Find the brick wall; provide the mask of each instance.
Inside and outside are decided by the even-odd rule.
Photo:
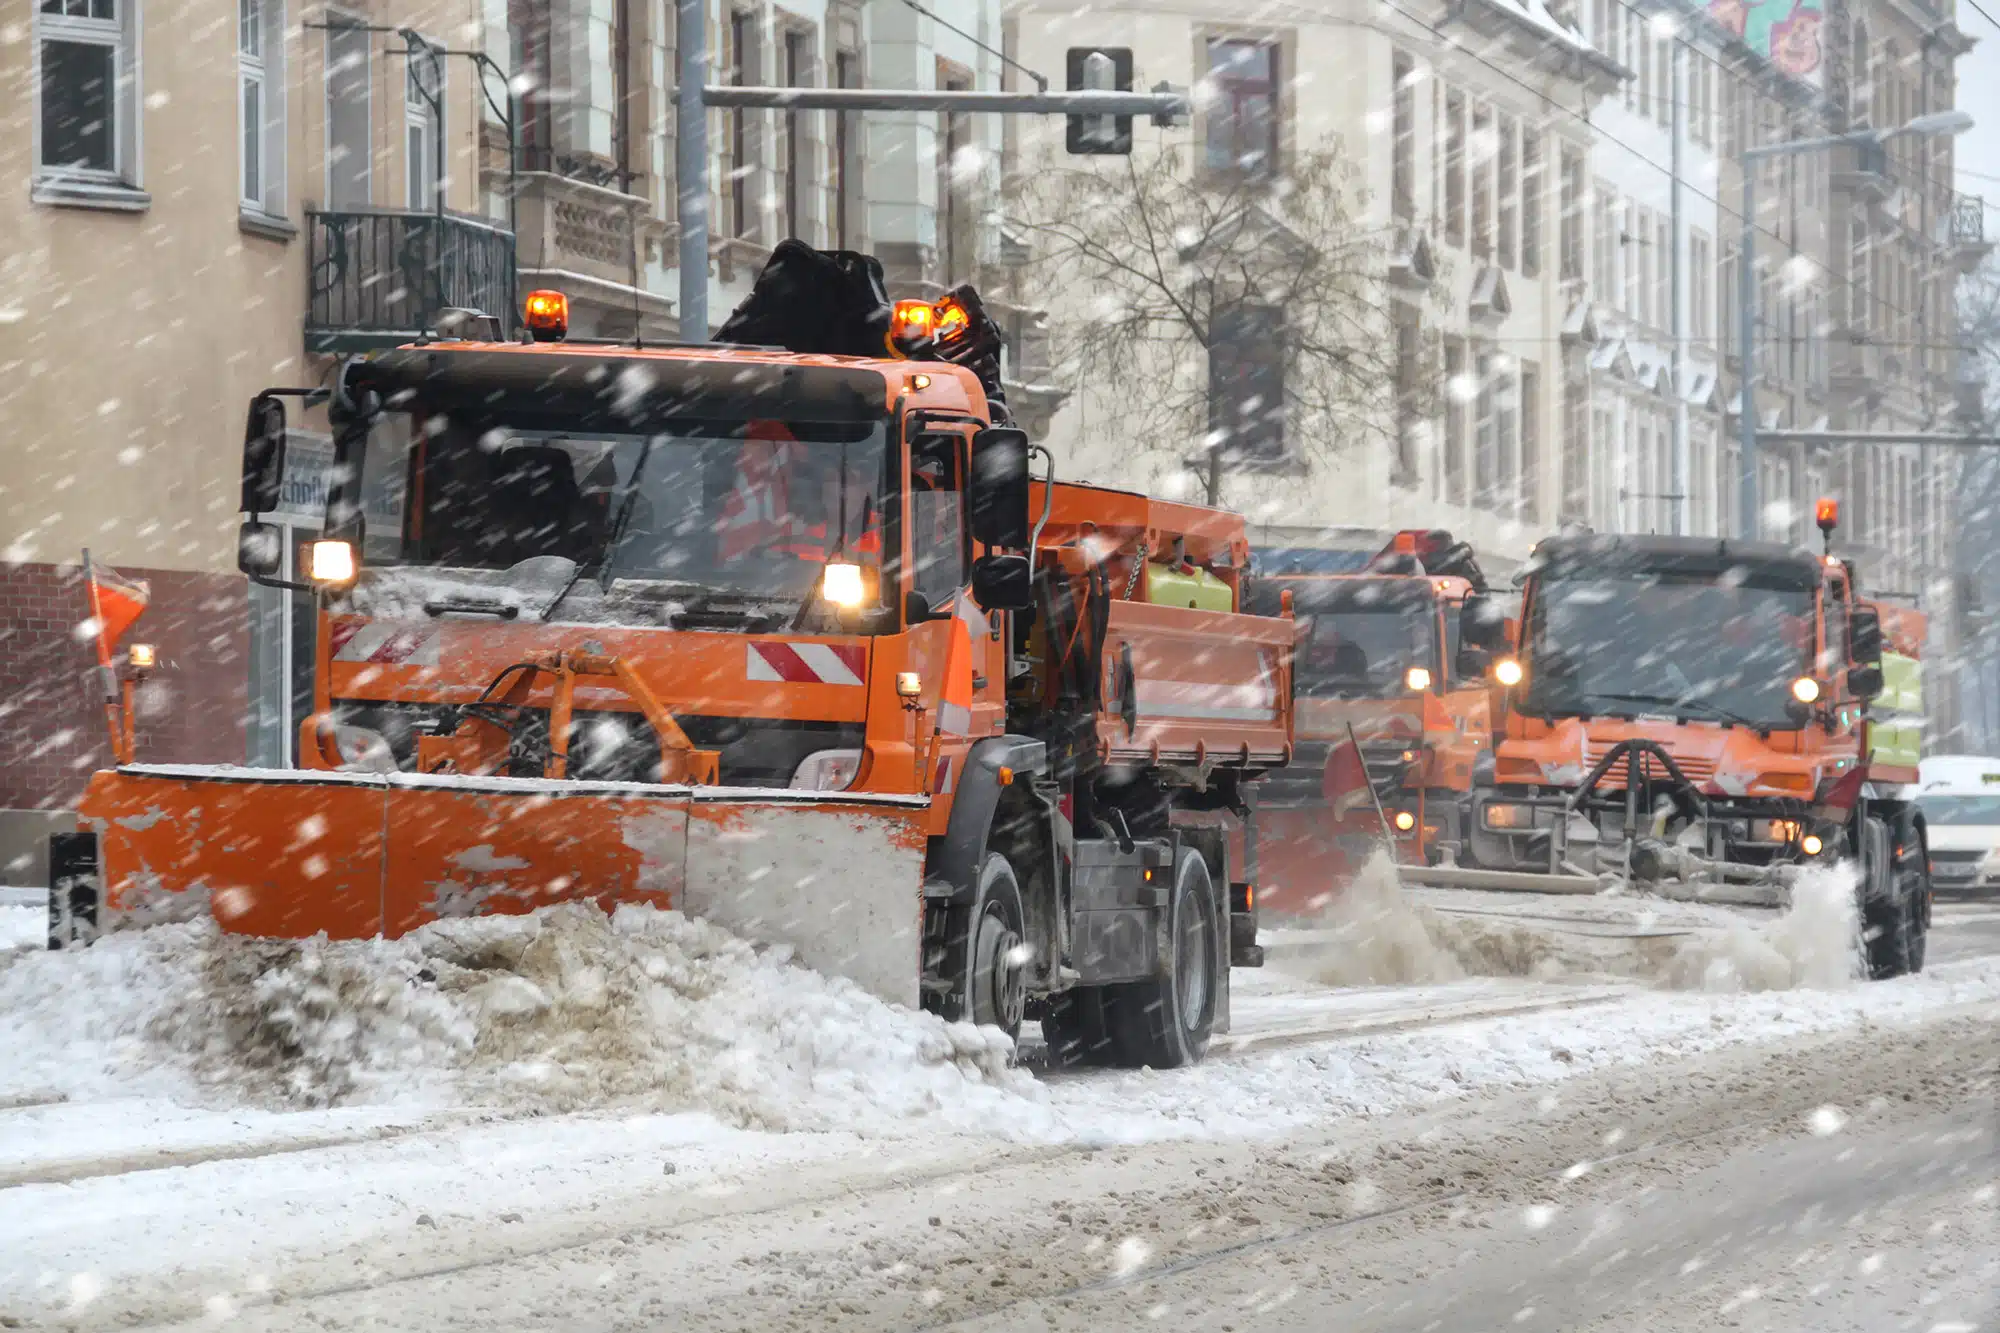
[[[88,617],[88,597],[79,566],[0,564],[0,809],[56,809],[72,807],[90,773],[111,761],[95,667],[95,642],[77,637],[78,625]],[[157,645],[160,667],[141,688],[137,702],[136,751],[140,762],[244,762],[248,705],[248,600],[241,576],[120,567],[120,573],[149,582],[152,602],[125,639]]]

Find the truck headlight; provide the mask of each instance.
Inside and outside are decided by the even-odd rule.
[[[354,547],[348,542],[341,540],[316,540],[311,545],[309,555],[309,576],[313,582],[337,586],[352,583],[357,575]]]
[[[340,758],[342,771],[382,773],[394,773],[400,770],[392,748],[381,733],[372,729],[336,723],[331,729],[334,747]]]
[[[862,756],[861,749],[828,749],[808,755],[799,765],[789,785],[796,790],[838,791],[848,789],[857,776]]]
[[[1497,803],[1483,806],[1482,821],[1485,828],[1499,830],[1525,829],[1533,826],[1533,807],[1525,804],[1513,804]]]

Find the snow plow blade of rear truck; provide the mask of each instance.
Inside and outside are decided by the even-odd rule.
[[[787,944],[805,966],[853,981],[885,1001],[917,1007],[927,797],[486,777],[133,765],[95,774],[80,806],[79,827],[96,837],[96,893],[52,892],[51,944],[59,947],[103,931],[213,915],[224,930],[255,936],[397,937],[436,919],[528,911],[562,901],[648,904],[706,918],[760,944]]]

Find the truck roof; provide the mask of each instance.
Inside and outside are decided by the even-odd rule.
[[[971,372],[952,364],[794,354],[776,350],[721,347],[640,349],[629,345],[439,343],[396,348],[353,364],[351,384],[383,394],[426,390],[473,398],[496,412],[555,414],[580,429],[596,418],[627,430],[648,421],[711,415],[729,417],[782,415],[799,421],[858,422],[883,419],[898,398],[908,395],[913,404],[973,412],[985,405],[978,381]]]
[[[1802,548],[1777,542],[1685,536],[1581,533],[1548,537],[1536,545],[1526,566],[1530,573],[1627,570],[1717,575],[1737,568],[1804,589],[1817,586],[1824,570],[1821,558]]]

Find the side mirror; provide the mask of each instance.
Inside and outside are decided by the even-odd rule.
[[[912,626],[939,619],[947,618],[947,614],[932,606],[923,592],[913,589],[906,593],[904,603],[904,620],[906,625]]]
[[[988,611],[1025,611],[1033,606],[1033,595],[1031,567],[1027,557],[1019,555],[988,555],[974,562],[972,574],[972,595],[981,607]]]
[[[1872,700],[1880,695],[1885,688],[1884,669],[1878,664],[1867,664],[1850,667],[1846,677],[1848,689],[1856,696],[1865,700]]]
[[[1028,440],[1025,431],[1011,427],[992,427],[980,430],[973,436],[970,501],[973,537],[990,547],[1025,549],[1030,542]]]
[[[1474,593],[1467,595],[1462,605],[1460,615],[1460,642],[1469,646],[1492,650],[1506,647],[1507,631],[1504,612],[1489,595]]]
[[[1487,649],[1474,646],[1462,646],[1458,651],[1454,665],[1456,674],[1462,679],[1477,680],[1484,678],[1492,665],[1492,655]]]
[[[242,523],[239,530],[238,549],[238,567],[241,572],[254,578],[273,579],[279,574],[283,564],[282,531],[278,526],[253,520]]]
[[[254,519],[279,507],[284,468],[287,427],[286,409],[279,398],[265,393],[251,400],[243,443],[240,509]]]
[[[1882,659],[1884,645],[1879,612],[1871,607],[1855,607],[1851,613],[1849,633],[1850,637],[1850,660],[1859,664],[1877,663]]]

